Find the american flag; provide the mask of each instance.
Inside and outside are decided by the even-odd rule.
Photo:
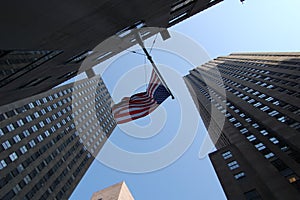
[[[115,119],[118,124],[126,123],[139,118],[146,116],[156,109],[162,102],[170,96],[170,94],[158,77],[154,70],[153,70],[147,90],[144,92],[135,94],[130,97],[124,97],[119,103],[112,106],[112,112]]]

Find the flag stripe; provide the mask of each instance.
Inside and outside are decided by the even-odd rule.
[[[142,110],[141,106],[143,106],[145,108],[152,106],[157,102],[152,101],[154,102],[148,103],[150,104],[145,104],[138,106],[137,106],[132,107],[131,105],[129,109],[128,106],[123,106],[122,109],[118,110],[119,111],[115,113],[121,113],[119,114],[124,113],[129,111],[132,112],[140,110]]]
[[[141,106],[145,106],[152,105],[154,101],[153,99],[149,99],[148,101],[137,103],[131,103],[130,106],[132,108],[140,108]],[[122,112],[122,110],[127,109],[128,109],[129,102],[123,102],[119,104],[113,108],[113,112]]]
[[[155,107],[153,107],[151,108],[149,113],[148,112],[144,112],[136,115],[135,116],[127,115],[122,117],[118,117],[116,121],[119,124],[129,122],[142,117],[146,116],[154,110],[155,109],[157,108]]]
[[[149,84],[145,92],[135,94],[130,97],[124,97],[119,103],[112,106],[112,112],[115,119],[118,124],[126,123],[139,118],[146,116],[156,109],[159,105],[163,101],[170,96],[169,92],[166,89],[162,84],[160,80],[153,69],[151,76]]]
[[[153,107],[153,105],[159,105],[157,104],[152,104],[152,105],[142,108],[144,109],[133,110],[130,108],[126,110],[122,113],[117,113],[116,116],[121,117],[128,115],[129,112],[131,116],[133,116],[141,112],[147,111]]]

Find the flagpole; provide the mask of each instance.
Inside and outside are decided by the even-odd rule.
[[[168,92],[171,96],[172,99],[175,99],[172,93],[168,87],[162,76],[159,71],[153,60],[151,56],[148,52],[144,45],[143,41],[139,32],[137,30],[136,35],[136,39],[138,43],[142,48],[147,57],[147,58],[150,62],[152,65],[155,72],[162,83],[165,87]]]

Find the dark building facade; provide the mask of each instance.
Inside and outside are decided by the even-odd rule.
[[[73,83],[52,89],[46,92],[0,107],[1,112],[0,119],[0,147],[1,151],[0,158],[0,199],[6,200],[15,199],[67,199],[75,188],[85,173],[105,142],[112,132],[116,125],[111,113],[110,107],[112,100],[102,80],[98,75],[91,79],[86,79]]]
[[[218,150],[209,155],[214,168],[228,199],[245,199],[249,200],[258,199],[300,199],[300,90],[299,86],[300,80],[300,53],[238,53],[223,57],[220,57],[192,70],[184,78],[189,90],[212,140]]]
[[[78,73],[85,72],[88,74],[93,74],[88,67],[81,70],[80,66],[83,60],[89,55],[93,53],[92,50],[99,44],[113,35],[115,40],[114,45],[107,45],[108,49],[104,48],[101,52],[98,52],[100,62],[137,43],[130,36],[123,37],[125,32],[132,28],[153,27],[158,27],[167,28],[222,1],[223,0],[166,0],[162,1],[152,0],[133,0],[129,1],[119,0],[100,1],[94,0],[74,0],[70,2],[63,2],[55,0],[47,2],[43,2],[35,0],[31,0],[26,2],[6,1],[2,2],[0,9],[1,16],[0,23],[1,27],[0,38],[0,105],[4,105],[39,93],[47,90],[73,77]],[[156,33],[155,32],[142,34],[143,40],[151,36]],[[119,45],[115,42],[122,40]]]

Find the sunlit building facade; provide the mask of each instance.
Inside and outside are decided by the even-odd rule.
[[[300,78],[300,53],[238,53],[223,57],[219,57],[203,65],[192,70],[184,78],[191,94],[210,136],[218,150],[210,154],[210,158],[221,184],[228,199],[299,199],[300,193],[300,92],[299,84]]]
[[[94,193],[91,198],[91,200],[134,200],[134,198],[132,195],[125,182],[124,181],[119,183],[118,183],[102,190]]]
[[[55,88],[46,92],[0,107],[1,112],[0,117],[0,170],[1,174],[0,181],[0,199],[4,200],[19,199],[67,199],[71,194],[103,145],[112,132],[116,125],[114,120],[111,115],[110,107],[112,100],[102,80],[98,75],[91,79],[85,79],[80,81]]]

